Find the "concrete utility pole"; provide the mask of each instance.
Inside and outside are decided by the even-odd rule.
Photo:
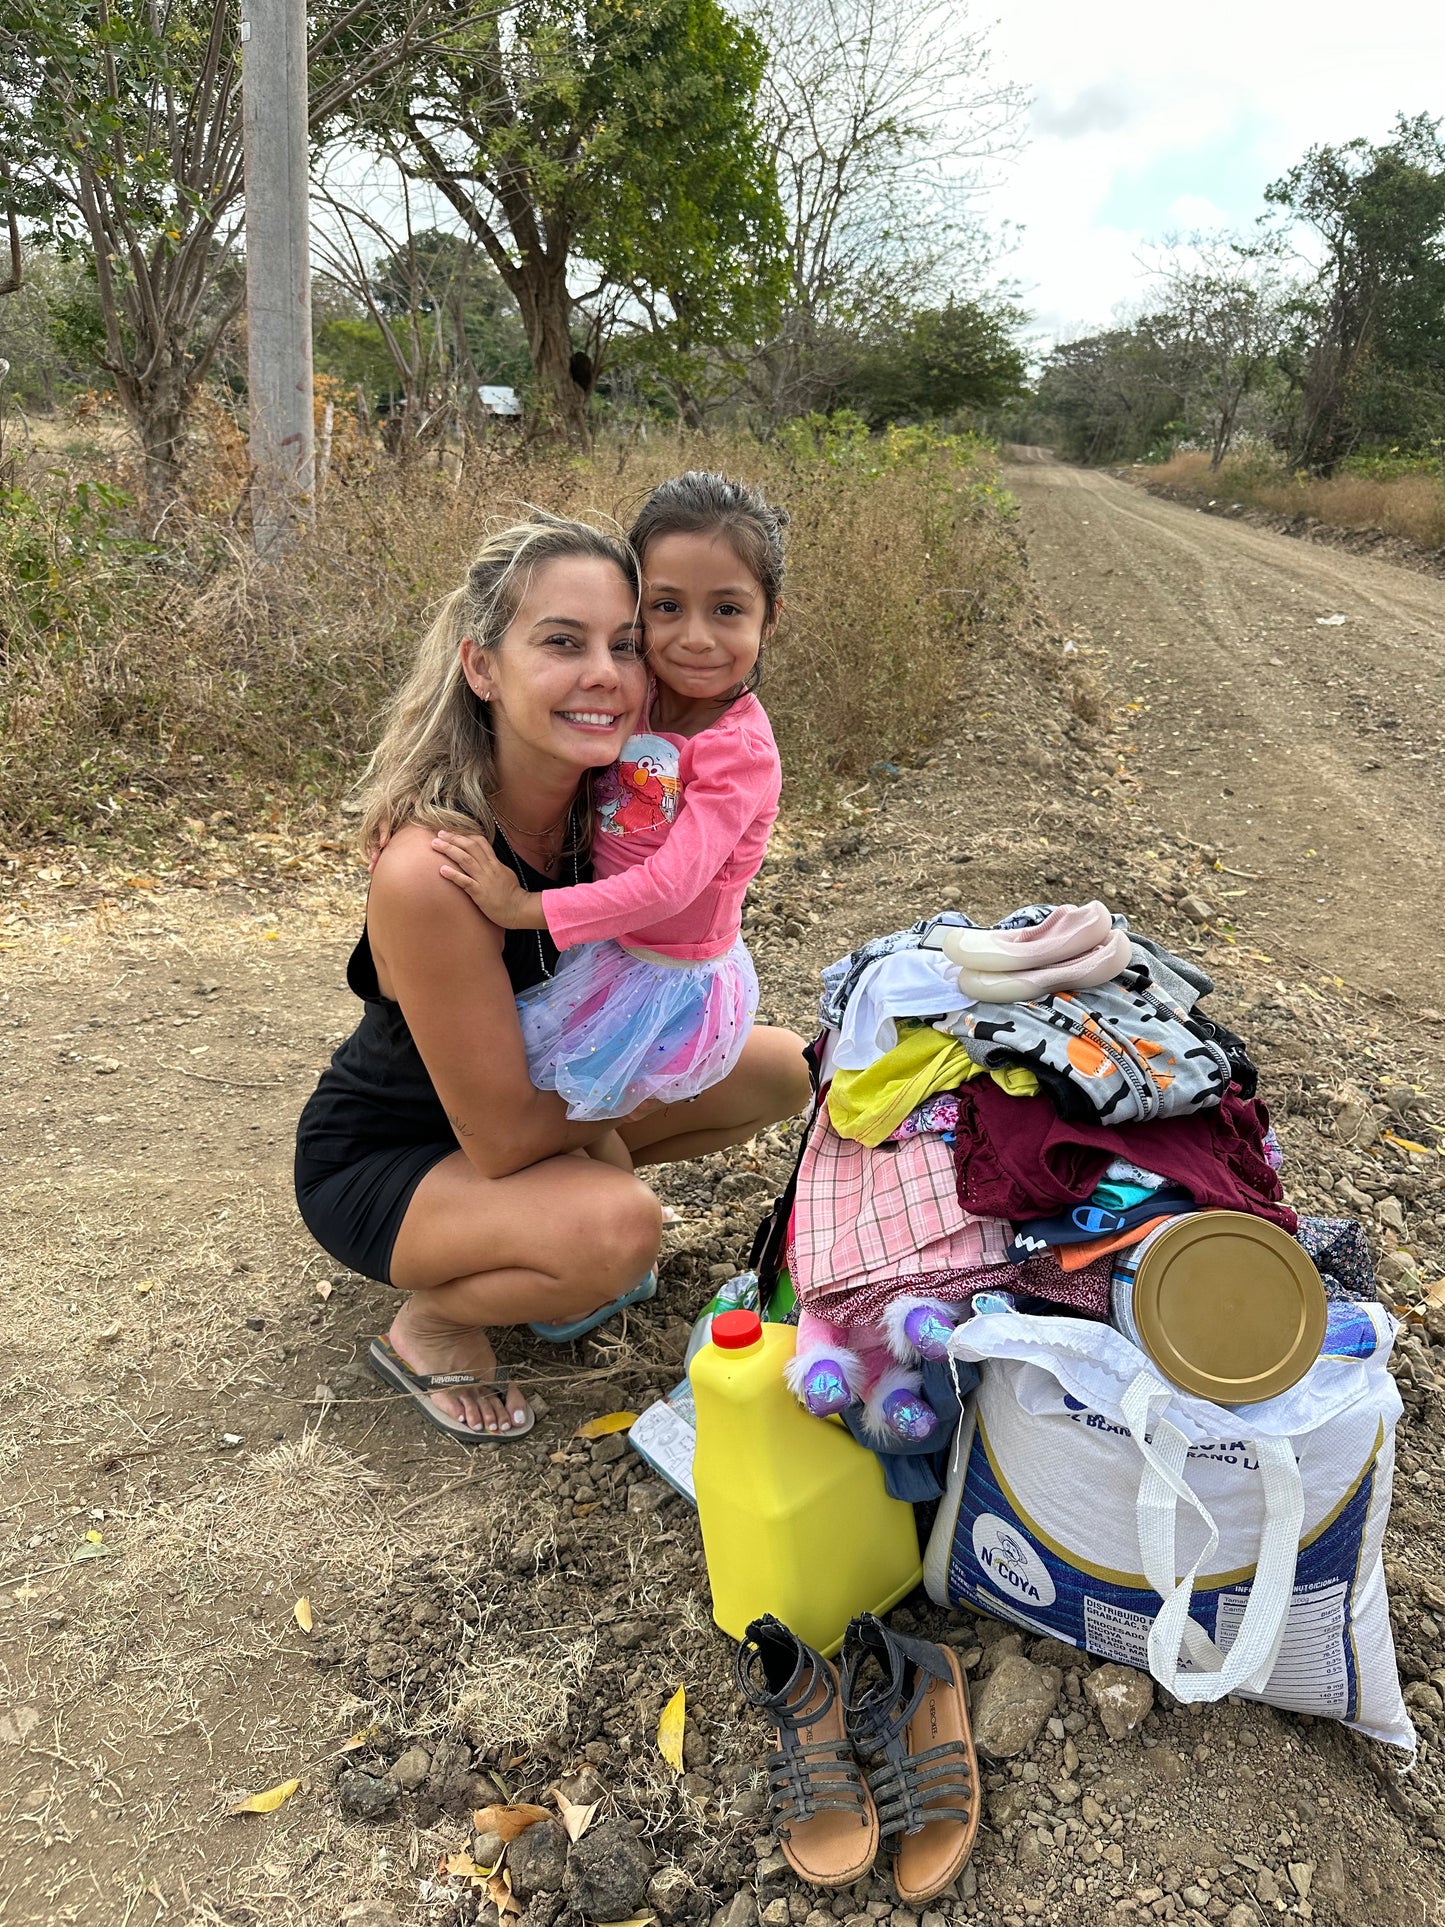
[[[243,94],[249,425],[255,547],[262,559],[278,559],[300,520],[310,513],[315,477],[309,229],[309,171],[306,0],[242,0]]]

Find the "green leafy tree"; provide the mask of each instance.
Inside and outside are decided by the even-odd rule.
[[[1298,305],[1290,362],[1298,399],[1288,439],[1292,461],[1315,472],[1328,473],[1364,439],[1428,439],[1445,417],[1445,152],[1438,119],[1399,116],[1391,139],[1376,146],[1360,138],[1337,147],[1313,147],[1296,167],[1268,188],[1265,197],[1285,215],[1316,230],[1324,255],[1312,285]]]
[[[504,17],[485,22],[447,53],[415,70],[400,97],[373,96],[363,122],[380,145],[400,137],[408,167],[438,187],[510,291],[521,314],[541,409],[576,442],[587,439],[589,394],[619,315],[628,307],[665,342],[679,369],[760,316],[776,300],[782,230],[776,188],[755,121],[755,99],[765,60],[759,40],[713,0],[523,0]]]
[[[1025,389],[1026,361],[1015,336],[1024,316],[1011,306],[952,300],[942,307],[904,314],[867,344],[849,380],[841,387],[840,398],[876,427],[891,421],[947,416],[964,410],[992,408],[1021,396]]]
[[[1072,459],[1100,463],[1141,459],[1187,431],[1184,422],[1187,374],[1175,343],[1146,319],[1132,325],[1094,333],[1058,346],[1046,357],[1037,388],[1037,408],[1052,424],[1060,450]]]
[[[495,269],[470,236],[434,227],[408,238],[376,262],[373,278],[379,308],[386,313],[404,314],[414,305],[451,339],[456,366],[471,381],[521,386],[530,370],[525,333],[515,300]]]
[[[92,277],[83,261],[62,260],[51,250],[26,249],[23,253],[19,287],[0,306],[0,359],[10,365],[4,381],[6,395],[13,406],[48,409],[85,384],[104,336]]]

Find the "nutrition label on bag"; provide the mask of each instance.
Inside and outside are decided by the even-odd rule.
[[[1347,1587],[1338,1584],[1295,1593],[1282,1643],[1269,1683],[1269,1703],[1337,1718],[1348,1716],[1350,1685],[1344,1638]],[[1147,1645],[1153,1616],[1132,1611],[1112,1601],[1085,1594],[1083,1601],[1085,1644],[1095,1655],[1148,1671]],[[1216,1595],[1215,1643],[1227,1654],[1237,1639],[1249,1601],[1248,1593],[1226,1592]],[[1206,1598],[1196,1599],[1195,1616],[1207,1628]],[[1186,1652],[1180,1654],[1180,1671],[1198,1671]]]
[[[1269,1681],[1269,1702],[1279,1706],[1343,1719],[1349,1711],[1350,1686],[1344,1640],[1347,1586],[1339,1584],[1294,1594],[1282,1644]],[[1247,1595],[1226,1592],[1218,1597],[1216,1643],[1227,1652],[1237,1637],[1248,1601]]]
[[[1086,1649],[1100,1656],[1149,1672],[1148,1639],[1154,1616],[1130,1610],[1112,1601],[1085,1594],[1083,1602]],[[1181,1651],[1178,1662],[1180,1672],[1187,1673],[1200,1671],[1187,1652]]]

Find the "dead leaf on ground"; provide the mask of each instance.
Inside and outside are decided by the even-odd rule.
[[[656,1738],[659,1751],[674,1772],[680,1774],[683,1770],[683,1745],[685,1726],[686,1701],[685,1686],[680,1686],[665,1706],[659,1720]]]
[[[655,1916],[650,1913],[640,1913],[623,1922],[605,1923],[600,1923],[598,1927],[650,1927],[650,1923],[654,1922]]]
[[[313,1617],[311,1605],[308,1597],[302,1596],[296,1600],[293,1610],[293,1616],[296,1622],[303,1632],[310,1634],[313,1629]]]
[[[514,1803],[507,1805],[493,1805],[474,1811],[472,1818],[474,1828],[477,1833],[494,1833],[505,1842],[510,1842],[532,1826],[551,1817],[544,1808],[529,1803]]]
[[[40,1710],[32,1705],[21,1704],[13,1707],[0,1715],[0,1744],[11,1745],[23,1745],[29,1734],[41,1723],[42,1717]]]
[[[285,1781],[249,1799],[230,1809],[231,1815],[256,1814],[269,1814],[275,1812],[291,1798],[300,1788],[302,1781],[298,1778]]]
[[[559,1791],[554,1789],[554,1795],[563,1826],[571,1842],[575,1844],[587,1830],[597,1812],[599,1803],[582,1804],[571,1801]]]
[[[1430,1148],[1416,1141],[1385,1131],[1382,1135],[1385,1140],[1400,1149],[1419,1155],[1430,1155]]]
[[[504,1919],[509,1913],[520,1915],[523,1910],[521,1904],[512,1892],[510,1876],[504,1868],[500,1873],[492,1875],[484,1882],[484,1890],[488,1898],[497,1909],[499,1916]]]
[[[636,1421],[638,1414],[630,1411],[619,1411],[590,1418],[578,1427],[574,1436],[584,1440],[593,1441],[614,1432],[629,1430]]]

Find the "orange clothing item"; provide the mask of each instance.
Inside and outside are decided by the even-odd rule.
[[[1064,1272],[1080,1271],[1093,1260],[1140,1242],[1160,1225],[1181,1214],[1167,1212],[1122,1231],[1094,1240],[1050,1247]]]

